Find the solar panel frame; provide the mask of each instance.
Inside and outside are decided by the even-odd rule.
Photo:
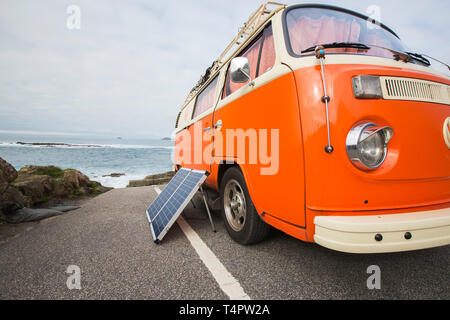
[[[176,190],[178,188],[179,184],[183,182],[185,178],[189,175],[190,171],[186,169],[182,168],[176,174],[169,182],[166,186],[158,196],[149,207],[146,212],[150,212],[153,209],[158,213],[164,205],[165,203]],[[156,217],[149,216],[150,220]]]
[[[168,231],[178,218],[184,209],[206,179],[209,174],[207,171],[204,171],[181,168],[168,184],[149,207],[146,212],[147,218],[149,222],[153,238],[155,243],[159,243],[167,233]],[[176,209],[169,220],[162,229],[155,230],[155,221],[172,199],[176,200],[177,191],[182,187],[191,188],[185,192],[187,192],[182,200],[178,199],[178,207],[172,207]],[[157,213],[152,216],[151,212],[149,212],[152,207],[158,201],[157,208],[160,202],[165,201],[159,208]],[[192,174],[201,174],[197,179],[192,181],[193,185],[186,185],[185,183]],[[182,177],[182,181],[177,180],[177,176],[179,173]],[[183,178],[183,172],[187,173]],[[166,189],[171,185],[169,190]],[[157,200],[161,198],[162,200]]]

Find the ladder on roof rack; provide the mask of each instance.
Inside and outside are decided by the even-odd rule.
[[[255,32],[262,22],[265,22],[265,20],[282,9],[287,5],[269,1],[263,4],[251,15],[246,23],[245,23],[236,36],[229,44],[219,57],[215,62],[215,65],[220,64],[230,51],[234,45],[239,45],[242,43]],[[274,8],[270,8],[270,6],[274,6]]]
[[[190,92],[183,104],[183,108],[191,99],[208,79],[213,74],[226,62],[229,57],[233,55],[247,39],[252,36],[259,26],[265,22],[275,14],[286,7],[286,5],[280,3],[268,1],[268,2],[262,4],[249,18],[232,41],[228,45],[225,49],[202,76],[194,88]],[[232,49],[237,45],[238,46],[233,52]]]

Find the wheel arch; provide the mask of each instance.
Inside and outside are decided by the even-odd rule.
[[[242,169],[236,161],[232,161],[232,162],[226,160],[222,160],[219,164],[218,168],[217,181],[217,185],[220,190],[220,185],[222,181],[224,175],[227,170],[233,167],[235,167],[239,168],[241,172],[245,175]]]
[[[263,214],[258,205],[257,196],[256,198],[253,190],[250,177],[244,166],[237,161],[237,159],[230,159],[226,160],[224,159],[219,162],[217,174],[217,182],[218,190],[220,190],[220,185],[222,181],[224,175],[227,170],[231,168],[236,167],[242,172],[249,193],[253,203],[259,215]]]

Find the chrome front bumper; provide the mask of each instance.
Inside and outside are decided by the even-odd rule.
[[[450,244],[450,208],[436,210],[402,214],[379,215],[369,216],[317,216],[314,221],[316,228],[314,239],[317,244],[338,251],[352,253],[381,253],[407,251],[436,247]],[[407,233],[411,234],[411,238],[408,237]]]

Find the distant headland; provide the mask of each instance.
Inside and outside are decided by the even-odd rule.
[[[31,143],[18,141],[18,142],[15,143],[19,145],[30,146],[35,146],[54,147],[59,147],[63,146],[68,147],[86,147],[99,148],[102,146],[98,145],[79,145],[75,144],[59,143],[39,143],[41,142],[35,143]]]

